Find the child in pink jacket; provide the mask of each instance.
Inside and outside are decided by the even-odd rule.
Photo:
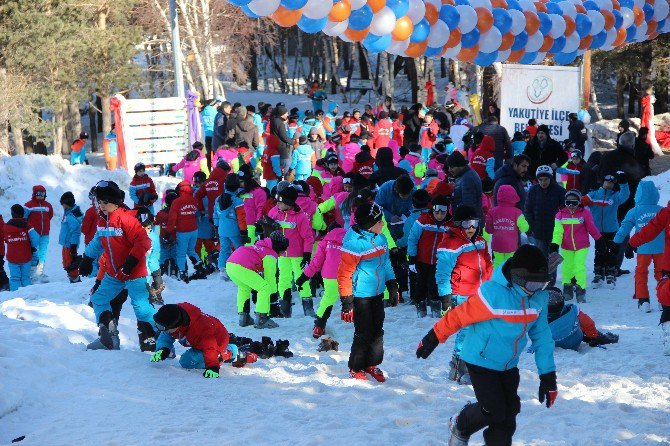
[[[409,147],[410,151],[397,165],[402,168],[408,172],[413,180],[416,186],[421,185],[423,177],[425,176],[426,167],[426,163],[422,157],[421,153],[422,147],[416,143]]]
[[[318,272],[320,272],[323,279],[324,287],[324,293],[316,313],[316,317],[314,322],[313,337],[317,339],[324,334],[326,324],[331,314],[332,309],[335,302],[339,297],[337,278],[337,273],[341,258],[341,249],[342,243],[346,230],[340,227],[336,224],[329,225],[329,231],[323,239],[319,242],[314,256],[300,277],[296,282],[296,286],[300,287],[304,284]]]
[[[276,221],[289,241],[289,245],[285,255],[280,256],[278,262],[279,269],[278,290],[281,297],[281,310],[283,317],[291,317],[292,295],[292,281],[298,279],[303,269],[309,262],[311,258],[312,247],[314,242],[314,232],[307,216],[296,203],[298,196],[298,190],[292,186],[288,186],[276,195],[277,203],[267,215]],[[310,286],[303,286],[299,290],[305,316],[315,317]]]
[[[238,152],[237,148],[227,145],[223,145],[217,149],[212,155],[212,165],[216,165],[219,159],[224,159],[231,167],[235,174],[239,169],[239,163],[237,162],[238,156]]]
[[[254,243],[256,239],[255,228],[255,224],[263,215],[263,209],[267,199],[267,195],[265,191],[252,176],[251,166],[244,164],[238,172],[241,188],[237,195],[243,200],[243,202],[248,231],[249,240],[242,243]]]
[[[183,176],[185,181],[187,181],[192,184],[193,182],[193,177],[196,172],[200,171],[204,172],[209,177],[209,171],[206,158],[202,153],[203,145],[201,142],[197,141],[192,145],[193,149],[178,163],[172,167],[172,171],[176,172],[183,168],[184,170]]]
[[[496,268],[513,255],[517,249],[519,244],[519,236],[521,232],[527,232],[530,227],[522,212],[516,205],[519,202],[520,198],[514,188],[509,185],[503,185],[498,188],[497,198],[498,206],[494,207],[487,212],[485,220],[485,231],[491,235],[491,245],[493,253],[493,266]]]
[[[353,134],[349,143],[345,144],[341,149],[340,156],[341,165],[343,170],[347,173],[352,171],[355,160],[355,156],[360,152],[359,138],[358,135]]]

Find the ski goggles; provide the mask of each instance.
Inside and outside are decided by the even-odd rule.
[[[168,329],[168,328],[156,322],[155,323],[155,324],[158,330],[161,331],[167,331]]]
[[[615,183],[616,183],[616,178],[612,175],[606,175],[605,177],[604,175],[603,181],[609,181]]]
[[[436,212],[447,213],[449,209],[449,206],[447,205],[434,205],[432,208],[433,212]]]
[[[351,182],[351,178],[343,178],[343,181],[342,179],[343,184],[350,184]],[[334,160],[333,162],[330,162],[334,164]]]
[[[42,198],[46,197],[46,192],[38,191],[39,192],[35,192],[35,196],[37,197],[41,197]]]
[[[580,202],[579,200],[566,200],[565,203],[566,206],[569,207],[575,207],[579,206]]]
[[[479,227],[479,220],[477,219],[472,219],[470,220],[466,220],[455,222],[456,225],[464,229],[477,228]]]
[[[534,293],[546,289],[551,281],[525,279],[518,275],[512,272],[512,278],[513,282],[520,286],[530,293]]]
[[[383,212],[383,209],[376,203],[372,203],[372,205],[369,212],[369,216],[375,221],[381,220]]]

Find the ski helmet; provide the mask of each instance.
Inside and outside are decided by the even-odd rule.
[[[168,190],[166,193],[165,198],[165,203],[167,207],[171,206],[172,202],[179,197],[176,191],[172,190]]]
[[[193,182],[203,184],[207,177],[205,173],[201,171],[198,171],[194,173],[193,178]]]
[[[549,313],[555,314],[560,313],[564,306],[564,297],[560,289],[556,287],[551,287],[547,289],[549,295],[548,304],[548,309]]]
[[[288,247],[289,242],[285,235],[281,231],[273,231],[270,235],[270,239],[272,243],[272,249],[277,253],[285,252]]]
[[[138,162],[140,163],[135,164],[134,169],[135,173],[137,173],[139,171],[145,171],[146,169],[146,167],[144,163]]]

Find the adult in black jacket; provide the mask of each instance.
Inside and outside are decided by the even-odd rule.
[[[224,101],[217,110],[217,113],[215,117],[214,130],[212,140],[212,150],[215,151],[227,141],[228,121],[232,107],[230,102]]]
[[[635,157],[642,169],[645,176],[651,175],[650,162],[654,157],[655,155],[650,144],[646,142],[649,131],[649,127],[640,127],[637,139],[636,137],[635,152]]]
[[[524,214],[530,226],[529,236],[533,237],[533,244],[541,249],[547,255],[553,235],[555,217],[560,207],[564,206],[565,189],[555,182],[552,171],[550,176],[542,172],[540,176],[547,177],[551,181],[547,182],[545,177],[542,181],[532,186],[529,190],[525,205]]]
[[[511,164],[506,164],[496,171],[494,177],[495,182],[493,191],[494,205],[497,205],[497,193],[500,186],[505,185],[509,185],[513,187],[520,199],[516,206],[523,211],[525,206],[526,194],[525,185],[528,183],[526,178],[528,169],[530,165],[530,161],[529,157],[523,154],[519,154],[513,158]]]
[[[602,152],[593,151],[586,163],[582,168],[579,175],[580,179],[580,191],[583,196],[590,192],[599,188],[600,187],[598,173],[600,163],[602,159]]]
[[[405,127],[404,132],[404,143],[405,147],[409,147],[412,144],[418,144],[421,127],[421,120],[419,116],[419,112],[424,107],[419,103],[413,105],[403,117],[403,123]]]
[[[583,122],[578,119],[578,115],[575,113],[569,113],[569,120],[570,122],[568,126],[569,135],[568,139],[576,146],[574,147],[578,149],[584,154],[585,143],[587,139],[587,131]]]
[[[394,165],[393,160],[393,153],[391,149],[387,147],[382,147],[377,150],[375,164],[377,168],[368,179],[371,184],[376,184],[378,188],[383,184],[388,181],[397,179],[400,176],[407,173],[405,170]]]
[[[494,115],[492,115],[487,118],[487,122],[477,127],[475,131],[478,131],[485,135],[491,136],[495,142],[494,158],[495,162],[494,168],[497,170],[503,165],[505,161],[513,157],[513,152],[509,135],[507,131],[503,126],[499,125],[498,118]]]
[[[288,111],[285,106],[281,105],[275,108],[270,124],[270,135],[272,139],[277,138],[272,142],[277,144],[277,150],[280,156],[280,165],[284,173],[290,169],[291,159],[293,148],[294,140],[288,136],[286,128],[286,123],[288,119]]]
[[[455,179],[452,207],[455,209],[462,205],[469,206],[476,210],[479,219],[483,219],[482,208],[482,184],[479,175],[469,166],[467,161],[459,151],[454,151],[447,159],[446,165],[448,169],[449,175]]]
[[[557,168],[563,165],[568,161],[568,157],[559,143],[551,138],[550,131],[547,125],[540,125],[535,136],[531,139],[523,153],[530,157],[531,163],[529,171],[532,180],[535,178],[535,172],[540,165],[547,165],[551,167],[555,173]]]

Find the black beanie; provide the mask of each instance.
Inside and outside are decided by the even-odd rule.
[[[454,212],[453,219],[456,222],[471,220],[479,219],[476,211],[473,207],[466,205],[459,205]]]
[[[458,151],[454,151],[451,155],[448,156],[445,165],[449,167],[465,167],[469,164],[462,153]]]
[[[95,193],[96,198],[99,202],[100,200],[119,205],[123,204],[125,194],[123,193],[115,182],[109,181],[105,181],[107,182],[103,182],[96,184]]]
[[[281,202],[286,204],[290,206],[296,206],[296,201],[298,197],[298,191],[294,186],[290,186],[285,188],[278,193],[276,197],[277,202]]]
[[[414,187],[414,182],[408,175],[404,174],[395,179],[395,184],[396,192],[401,195],[409,195],[412,191]]]
[[[25,210],[23,206],[19,204],[15,204],[11,206],[11,217],[14,218],[23,218],[25,214]]]
[[[510,271],[515,274],[527,280],[534,280],[539,281],[550,280],[550,276],[548,270],[548,263],[547,258],[543,252],[537,247],[529,244],[525,244],[518,248],[510,260]]]
[[[422,209],[427,208],[430,203],[431,198],[429,193],[424,189],[417,189],[412,194],[412,204],[415,209]]]
[[[368,230],[381,220],[383,215],[383,210],[379,205],[373,202],[366,202],[358,206],[355,211],[354,216],[357,225],[363,229]]]
[[[238,175],[233,173],[231,173],[226,176],[226,178],[224,182],[225,189],[229,191],[233,192],[237,191],[240,187],[240,183]]]
[[[549,129],[548,125],[544,124],[538,126],[536,133],[538,132],[542,132],[549,136],[551,135],[550,129]]]
[[[75,198],[72,192],[68,191],[63,194],[60,199],[60,204],[62,205],[66,205],[72,208],[75,204]]]
[[[159,324],[166,329],[170,329],[182,326],[188,326],[190,322],[190,318],[184,309],[180,305],[174,304],[166,304],[159,308],[159,309],[154,316],[154,320],[158,326]]]

